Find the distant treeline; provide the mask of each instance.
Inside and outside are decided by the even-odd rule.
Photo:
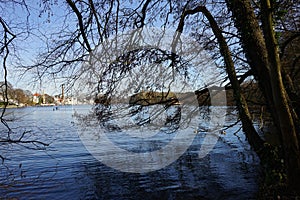
[[[193,92],[176,92],[168,91],[170,92],[148,91],[143,91],[126,98],[116,97],[108,95],[100,95],[95,99],[95,103],[106,105],[112,104],[123,103],[128,103],[131,105],[143,105],[166,104],[175,104],[179,103],[190,104],[202,106],[210,106],[213,98],[213,106],[234,106],[235,102],[233,94],[233,90],[229,87],[225,87],[226,95],[224,97],[224,87],[215,87],[217,86],[209,88],[211,89],[206,88],[202,90],[198,90]],[[262,96],[258,88],[256,83],[248,82],[241,85],[244,94],[250,106],[262,105],[264,101]]]

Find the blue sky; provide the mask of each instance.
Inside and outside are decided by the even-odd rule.
[[[57,3],[50,6],[51,10],[41,13],[41,11],[44,7],[35,0],[28,0],[27,2],[29,13],[24,6],[0,3],[0,8],[8,24],[12,24],[11,29],[18,36],[14,41],[16,45],[15,47],[18,51],[18,53],[24,65],[31,65],[37,57],[38,53],[46,51],[46,41],[51,34],[62,29],[60,28],[63,24],[66,8],[64,1],[57,1]],[[41,92],[44,90],[47,94],[54,95],[60,93],[60,87],[63,82],[52,79],[43,79],[42,81],[38,82],[33,81],[33,74],[28,73],[20,77],[23,72],[19,69],[15,68],[19,65],[15,62],[15,58],[11,57],[13,65],[9,69],[9,80],[15,88],[27,89],[33,92]],[[67,21],[72,29],[75,25],[75,14],[70,17],[74,17],[74,21],[70,20]],[[32,34],[28,35],[26,32],[27,26]]]
[[[57,4],[51,5],[51,10],[43,13],[40,11],[44,8],[35,0],[26,1],[28,7],[28,11],[25,6],[18,4],[4,3],[0,3],[1,16],[7,23],[13,33],[17,36],[14,40],[14,48],[17,50],[15,55],[20,58],[23,65],[29,65],[33,63],[39,52],[46,49],[46,37],[57,30],[62,24],[62,16],[64,15],[65,9],[61,1]],[[44,82],[34,82],[32,73],[27,73],[22,76],[23,72],[19,67],[19,62],[12,54],[8,63],[8,81],[12,83],[14,87],[32,91],[33,92],[40,92],[44,89],[47,94],[53,95],[60,92],[60,83],[49,80]],[[3,81],[3,71],[1,67],[0,76]],[[30,34],[27,32],[27,27],[30,32]],[[11,51],[13,53],[12,48]]]

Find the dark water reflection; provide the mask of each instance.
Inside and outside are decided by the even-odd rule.
[[[50,108],[28,108],[17,110],[18,115],[27,116],[11,125],[22,130],[33,129],[32,136],[51,143],[50,147],[45,150],[32,150],[18,145],[0,146],[0,154],[10,159],[1,165],[0,178],[0,197],[6,199],[12,198],[21,199],[254,199],[258,189],[259,173],[258,159],[248,146],[242,133],[233,134],[239,127],[234,127],[228,130],[226,135],[221,135],[213,150],[205,157],[199,160],[198,152],[204,137],[203,134],[198,133],[189,149],[176,162],[158,171],[140,174],[125,173],[113,169],[102,164],[90,155],[81,142],[73,123],[71,107],[64,107],[55,112]],[[228,118],[226,122],[231,123],[233,119]]]

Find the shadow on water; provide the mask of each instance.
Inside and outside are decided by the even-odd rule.
[[[177,161],[166,167],[160,170],[148,173],[136,174],[121,172],[108,167],[98,162],[89,162],[84,164],[85,168],[85,173],[93,185],[93,190],[92,198],[103,199],[255,199],[256,192],[258,189],[258,182],[259,170],[258,161],[255,155],[251,151],[247,152],[241,152],[236,149],[232,149],[220,140],[216,146],[217,149],[205,158],[199,159],[197,151],[199,148],[197,141],[201,140],[200,135],[185,154],[180,157]]]
[[[85,172],[93,184],[93,191],[92,198],[107,199],[255,199],[258,188],[259,166],[259,161],[255,154],[250,148],[241,132],[236,137],[236,133],[239,128],[239,124],[227,130],[227,134],[220,137],[213,150],[206,157],[199,159],[198,152],[205,137],[206,131],[200,131],[197,132],[192,144],[182,156],[170,165],[162,169],[156,171],[145,173],[127,173],[115,170],[98,162],[91,162],[85,163]],[[130,115],[138,126],[143,126],[151,121],[151,116],[149,111],[149,107],[138,106],[131,109]],[[177,126],[180,120],[181,114],[181,109],[173,108],[168,111],[165,119],[170,119],[163,125],[170,126]],[[134,144],[136,145],[137,141],[129,142],[135,138],[130,138],[130,141],[116,143],[123,148],[135,152]],[[227,124],[234,122],[235,118],[227,118]],[[153,142],[155,136],[162,137],[161,132],[159,132],[149,141]],[[102,117],[104,125],[109,121],[106,117]],[[119,133],[118,138],[129,137]],[[122,132],[121,129],[112,129],[118,132]],[[152,146],[145,143],[140,146]],[[153,148],[145,151],[157,150]],[[172,133],[177,132],[175,127]],[[112,141],[116,138],[111,137]],[[170,108],[163,108],[167,110]]]
[[[0,185],[0,197],[6,199],[12,198],[21,199],[254,199],[258,189],[259,173],[259,163],[258,159],[250,148],[241,132],[235,133],[239,128],[238,124],[228,129],[226,135],[221,135],[213,150],[206,156],[200,159],[198,153],[206,133],[203,129],[197,132],[192,144],[180,158],[168,166],[156,171],[145,173],[129,173],[118,171],[103,164],[91,156],[84,147],[77,133],[76,128],[72,122],[72,108],[60,109],[50,114],[46,108],[41,108],[35,111],[23,110],[29,115],[18,123],[25,125],[34,124],[31,128],[37,127],[34,133],[41,138],[51,141],[51,147],[45,151],[34,151],[22,148],[1,146],[1,154],[5,149],[5,156],[12,158],[6,161],[5,165],[13,169],[14,179],[1,172],[7,172],[3,165],[1,166]],[[230,124],[235,121],[236,117],[227,117],[226,123]],[[126,144],[119,143],[126,148]],[[23,170],[22,177],[19,173]],[[18,168],[21,162],[21,169]]]

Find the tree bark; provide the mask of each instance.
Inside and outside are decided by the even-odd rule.
[[[251,118],[247,103],[241,91],[240,85],[236,75],[236,73],[233,60],[232,61],[231,53],[228,46],[226,41],[222,34],[222,30],[219,27],[217,23],[209,11],[204,7],[198,7],[208,20],[212,29],[214,34],[218,41],[221,54],[224,59],[227,73],[233,90],[234,96],[241,120],[242,124],[243,130],[249,143],[259,155],[262,149],[264,141],[260,137],[254,127]]]
[[[288,101],[288,96],[283,85],[281,74],[281,68],[278,49],[272,23],[272,17],[270,11],[269,0],[263,1],[262,6],[263,24],[264,30],[262,31],[259,25],[259,22],[256,16],[249,0],[226,0],[229,9],[232,13],[237,28],[240,34],[243,47],[251,68],[254,72],[260,86],[269,106],[273,119],[275,125],[276,125],[282,139],[282,145],[284,149],[285,163],[287,169],[288,185],[292,187],[299,183],[299,177],[300,165],[299,146],[295,126],[292,115],[292,110],[289,106]]]
[[[272,95],[272,88],[270,82],[270,68],[268,64],[267,50],[263,36],[258,22],[254,12],[249,1],[235,0],[226,0],[228,8],[232,13],[235,23],[236,27],[240,33],[242,46],[244,50],[245,55],[250,66],[261,90],[267,102],[268,108],[273,118],[277,118],[274,106]]]
[[[300,176],[300,163],[299,146],[295,126],[292,115],[293,109],[289,107],[287,94],[283,84],[281,73],[281,64],[279,56],[279,51],[273,27],[273,21],[272,16],[271,5],[269,0],[261,0],[262,18],[262,24],[266,47],[268,55],[268,59],[270,67],[270,72],[272,91],[274,101],[277,115],[279,120],[279,125],[282,138],[288,176],[289,185],[300,184],[299,178]]]
[[[182,32],[184,24],[185,16],[201,12],[208,20],[212,29],[212,30],[218,41],[220,49],[220,52],[224,59],[227,73],[234,93],[234,96],[241,120],[242,124],[243,130],[249,143],[259,155],[263,147],[264,141],[260,137],[254,127],[251,118],[247,103],[241,91],[239,80],[237,78],[234,65],[229,48],[225,39],[222,34],[222,32],[214,18],[205,6],[199,6],[192,10],[186,10],[182,13],[178,27],[176,31]]]

